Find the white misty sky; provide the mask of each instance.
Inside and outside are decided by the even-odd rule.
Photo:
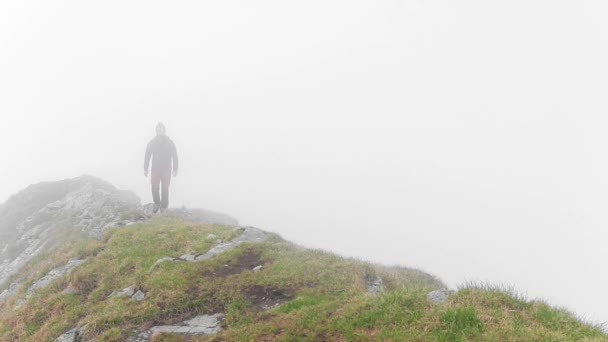
[[[181,171],[172,186],[172,205],[205,208],[229,213],[244,223],[276,232],[297,243],[381,263],[417,267],[440,277],[453,287],[471,279],[512,285],[532,298],[539,297],[594,321],[608,321],[607,263],[608,213],[607,111],[608,71],[608,4],[601,1],[352,1],[274,1],[100,1],[16,1],[0,3],[0,145],[2,156],[0,202],[32,183],[92,174],[137,193],[149,203],[149,181],[143,177],[143,152],[158,120],[164,122],[181,155]]]

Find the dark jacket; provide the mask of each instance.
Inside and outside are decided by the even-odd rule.
[[[171,172],[171,163],[173,160],[173,170],[177,172],[179,164],[178,157],[175,145],[171,139],[164,135],[158,135],[148,143],[145,155],[144,165],[144,169],[147,173],[151,157],[152,159],[152,172]]]

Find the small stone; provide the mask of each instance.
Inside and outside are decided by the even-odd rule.
[[[212,257],[212,255],[207,254],[203,254],[198,256],[194,259],[198,261],[202,260],[206,260]]]
[[[369,275],[366,277],[367,281],[367,289],[368,293],[374,294],[378,294],[382,292],[383,292],[383,282],[381,278],[377,276]]]
[[[219,237],[216,235],[211,233],[211,235],[210,233],[207,237],[207,239],[216,239]]]
[[[185,254],[181,256],[180,255],[180,259],[187,261],[194,261],[196,256],[192,254]]]
[[[434,302],[441,303],[445,303],[447,300],[451,292],[453,292],[448,289],[441,289],[433,291],[432,291],[427,294],[427,299]]]
[[[7,298],[17,293],[22,284],[15,282],[13,284],[12,282],[8,289],[6,289],[1,293],[0,294],[0,303],[4,301]]]
[[[254,272],[260,271],[263,267],[263,265],[258,265],[260,266],[257,266],[254,268],[253,269]]]
[[[132,285],[115,294],[114,297],[121,297],[125,296],[130,297],[134,295],[135,291],[135,287],[136,286]]]
[[[80,265],[87,260],[72,259],[64,266],[54,269],[50,271],[42,278],[37,281],[28,289],[27,293],[26,298],[30,298],[36,291],[45,287],[49,285],[53,281],[58,278],[66,274],[76,267]]]
[[[145,295],[142,291],[138,290],[131,298],[137,301],[141,301],[145,299]]]
[[[56,339],[55,342],[78,342],[82,340],[82,335],[83,335],[86,328],[86,326],[84,326],[80,328],[73,329],[63,334]]]
[[[222,331],[221,322],[224,316],[223,314],[217,314],[213,315],[208,315],[198,316],[192,319],[173,326],[157,326],[150,329],[149,333],[153,334],[161,332],[175,333],[184,335],[195,336],[200,336],[214,334],[218,333]]]

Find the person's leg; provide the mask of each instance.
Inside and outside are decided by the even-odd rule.
[[[154,204],[158,208],[161,204],[161,200],[159,192],[160,185],[161,179],[161,174],[153,170],[151,174],[152,195]]]
[[[169,204],[169,188],[171,179],[171,175],[170,171],[165,173],[164,172],[162,179],[162,193],[161,208],[163,209],[167,209]]]

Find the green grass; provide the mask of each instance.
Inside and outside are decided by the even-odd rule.
[[[61,334],[75,327],[87,325],[86,338],[102,341],[122,341],[136,331],[153,325],[177,323],[200,314],[225,313],[224,332],[214,336],[195,338],[194,341],[425,341],[608,341],[600,328],[583,322],[570,313],[538,301],[527,301],[511,289],[466,283],[443,304],[430,303],[425,296],[429,290],[444,286],[438,279],[423,272],[403,267],[387,267],[341,257],[324,251],[305,249],[284,240],[272,233],[266,242],[244,244],[208,260],[197,262],[166,262],[150,268],[159,258],[192,252],[203,253],[215,245],[215,239],[206,239],[211,232],[227,242],[239,233],[230,228],[193,223],[177,218],[166,217],[124,228],[111,229],[101,242],[77,237],[51,253],[28,264],[15,279],[29,285],[53,268],[64,264],[71,258],[87,258],[87,262],[35,294],[20,310],[12,311],[17,297],[0,304],[0,341],[52,341]],[[144,301],[136,302],[128,298],[107,298],[110,294],[133,284],[147,294]],[[369,274],[382,277],[386,292],[376,296],[366,293],[366,279]],[[279,305],[268,310],[262,309],[260,299],[270,293]],[[154,341],[187,341],[181,335],[161,334]],[[256,273],[250,269],[262,263],[264,268]],[[67,287],[76,289],[76,293],[65,293]]]

